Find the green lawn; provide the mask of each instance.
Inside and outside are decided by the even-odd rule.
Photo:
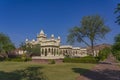
[[[77,76],[78,76],[84,72],[90,69],[94,66],[95,66],[95,64],[91,64],[75,63],[69,63],[53,64],[42,64],[38,63],[24,62],[0,62],[0,80],[75,80]]]

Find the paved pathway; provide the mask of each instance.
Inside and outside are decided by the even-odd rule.
[[[119,65],[115,63],[113,57],[111,57],[109,58],[103,62],[102,62],[97,65],[91,70],[90,70],[84,74],[79,76],[78,78],[77,76],[77,80],[120,80],[120,66],[117,66]]]

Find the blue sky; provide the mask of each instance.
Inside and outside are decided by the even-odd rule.
[[[119,4],[120,2],[120,0],[0,0],[0,32],[2,32],[8,35],[11,39],[13,43],[17,46],[27,38],[31,40],[36,38],[37,33],[39,33],[42,28],[49,38],[51,34],[54,34],[56,36],[54,37],[61,36],[62,45],[63,44],[67,44],[66,42],[66,38],[69,29],[77,25],[80,25],[80,21],[83,16],[92,15],[98,14],[105,18],[106,25],[108,25],[111,29],[112,31],[108,34],[107,34],[105,39],[100,41],[97,41],[98,45],[100,43],[107,43],[112,44],[114,41],[114,36],[119,33],[120,33],[120,26],[115,23],[114,24],[116,15],[114,13],[115,8],[118,2]],[[74,45],[81,46],[83,46],[83,44],[78,44],[78,43]]]

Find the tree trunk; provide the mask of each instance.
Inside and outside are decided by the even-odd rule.
[[[94,51],[94,44],[92,39],[91,42],[91,51],[93,56],[95,56]]]

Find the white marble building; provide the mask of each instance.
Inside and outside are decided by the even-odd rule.
[[[59,38],[55,38],[53,33],[50,38],[47,38],[47,37],[42,29],[38,35],[37,34],[37,39],[36,40],[34,39],[31,41],[30,42],[27,38],[26,40],[26,44],[28,44],[28,43],[33,45],[38,44],[42,45],[41,46],[41,57],[44,58],[48,58],[46,57],[52,58],[50,57],[59,58],[64,58],[65,55],[79,57],[87,56],[87,49],[86,48],[74,47],[70,46],[72,45],[60,45],[61,40],[59,36],[57,37]]]

